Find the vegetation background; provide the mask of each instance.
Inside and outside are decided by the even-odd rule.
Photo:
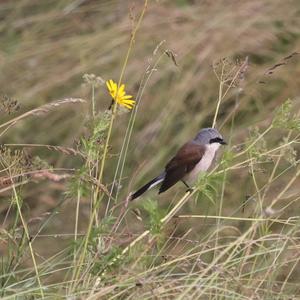
[[[63,298],[80,299],[300,299],[300,247],[299,236],[300,182],[299,178],[300,104],[300,6],[298,0],[205,1],[189,0],[142,1],[124,0],[14,0],[0,2],[0,42],[1,144],[0,211],[1,295],[3,299]],[[158,174],[176,150],[202,128],[212,126],[215,117],[217,127],[229,143],[215,172],[199,180],[198,188],[190,196],[180,183],[161,196],[152,191],[125,209],[124,201],[130,192]],[[136,98],[137,106],[131,111],[121,108],[109,110],[111,99],[103,81],[111,79],[118,82],[120,73],[127,92]],[[179,202],[181,210],[171,211]],[[127,53],[130,57],[122,73]]]

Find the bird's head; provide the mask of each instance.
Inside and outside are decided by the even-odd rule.
[[[196,136],[194,140],[196,143],[204,145],[212,145],[212,146],[216,145],[220,146],[221,145],[225,145],[227,144],[224,140],[222,136],[218,131],[217,129],[213,128],[205,128],[201,130],[200,130],[198,134]]]

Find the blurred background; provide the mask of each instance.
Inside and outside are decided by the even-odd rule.
[[[124,199],[129,192],[157,175],[169,159],[183,143],[193,137],[203,127],[211,126],[216,108],[219,91],[221,66],[225,66],[227,75],[247,60],[247,66],[238,84],[232,88],[220,106],[217,126],[230,145],[227,150],[235,150],[233,146],[246,142],[251,128],[258,128],[261,132],[270,124],[276,108],[289,98],[293,100],[293,110],[297,113],[300,107],[300,48],[300,5],[298,0],[256,0],[232,1],[163,0],[149,2],[145,16],[135,40],[133,49],[123,79],[128,93],[136,97],[142,78],[150,70],[154,71],[146,84],[138,106],[138,111],[120,188],[120,199]],[[43,144],[76,148],[79,139],[85,131],[84,126],[90,105],[91,89],[83,80],[83,74],[94,74],[105,80],[118,80],[129,43],[131,31],[143,5],[143,1],[125,0],[13,0],[0,2],[0,93],[18,101],[19,109],[8,114],[5,110],[1,110],[1,123],[32,109],[55,100],[73,97],[85,98],[88,103],[62,106],[43,116],[32,116],[12,127],[1,135],[1,144]],[[41,256],[53,255],[67,243],[67,237],[53,237],[57,233],[67,233],[73,231],[75,201],[66,197],[68,182],[43,180],[29,183],[22,190],[26,215],[33,223],[48,212],[56,212],[41,232],[46,236],[40,237],[34,242]],[[239,209],[244,200],[255,191],[249,172],[245,167],[228,174],[223,215],[243,214]],[[125,112],[119,116],[114,124],[109,163],[106,164],[105,183],[109,186],[113,178],[116,164],[130,114]],[[25,152],[56,168],[79,168],[82,163],[80,158],[40,147],[28,147]],[[184,210],[204,214],[216,212],[216,206],[204,198],[197,206],[192,200]],[[97,111],[104,111],[109,107],[111,100],[104,85],[100,86],[95,90]],[[180,197],[186,189],[179,184],[169,192],[159,197],[161,207],[167,207],[170,200]],[[88,204],[82,201],[80,229],[84,233],[89,211]],[[4,193],[1,198],[0,208],[1,218],[6,216],[10,198]],[[268,144],[275,145],[281,142],[280,130],[268,136]],[[204,231],[210,224],[198,220],[184,226],[199,228]],[[284,178],[275,183],[270,193],[270,198],[286,183]],[[288,214],[300,208],[296,202],[284,213]],[[299,192],[299,181],[292,186],[293,192]],[[134,221],[134,230],[140,231],[141,223]],[[263,183],[265,175],[262,170],[260,177]],[[150,193],[145,198],[155,195]]]

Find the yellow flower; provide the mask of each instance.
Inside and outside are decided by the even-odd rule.
[[[129,109],[132,109],[135,104],[135,100],[132,99],[133,96],[131,95],[126,95],[125,89],[125,85],[123,83],[118,89],[117,82],[116,84],[113,80],[109,80],[105,82],[107,83],[106,84],[109,92],[114,101],[123,106]]]

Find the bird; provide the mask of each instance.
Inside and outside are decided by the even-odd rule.
[[[179,181],[183,182],[186,187],[191,190],[190,186],[197,180],[199,173],[207,171],[214,160],[219,147],[227,144],[216,128],[204,128],[199,131],[195,138],[187,142],[180,148],[172,159],[167,163],[163,172],[159,175],[140,188],[128,197],[131,201],[139,197],[147,191],[160,184],[159,194],[165,192]]]

